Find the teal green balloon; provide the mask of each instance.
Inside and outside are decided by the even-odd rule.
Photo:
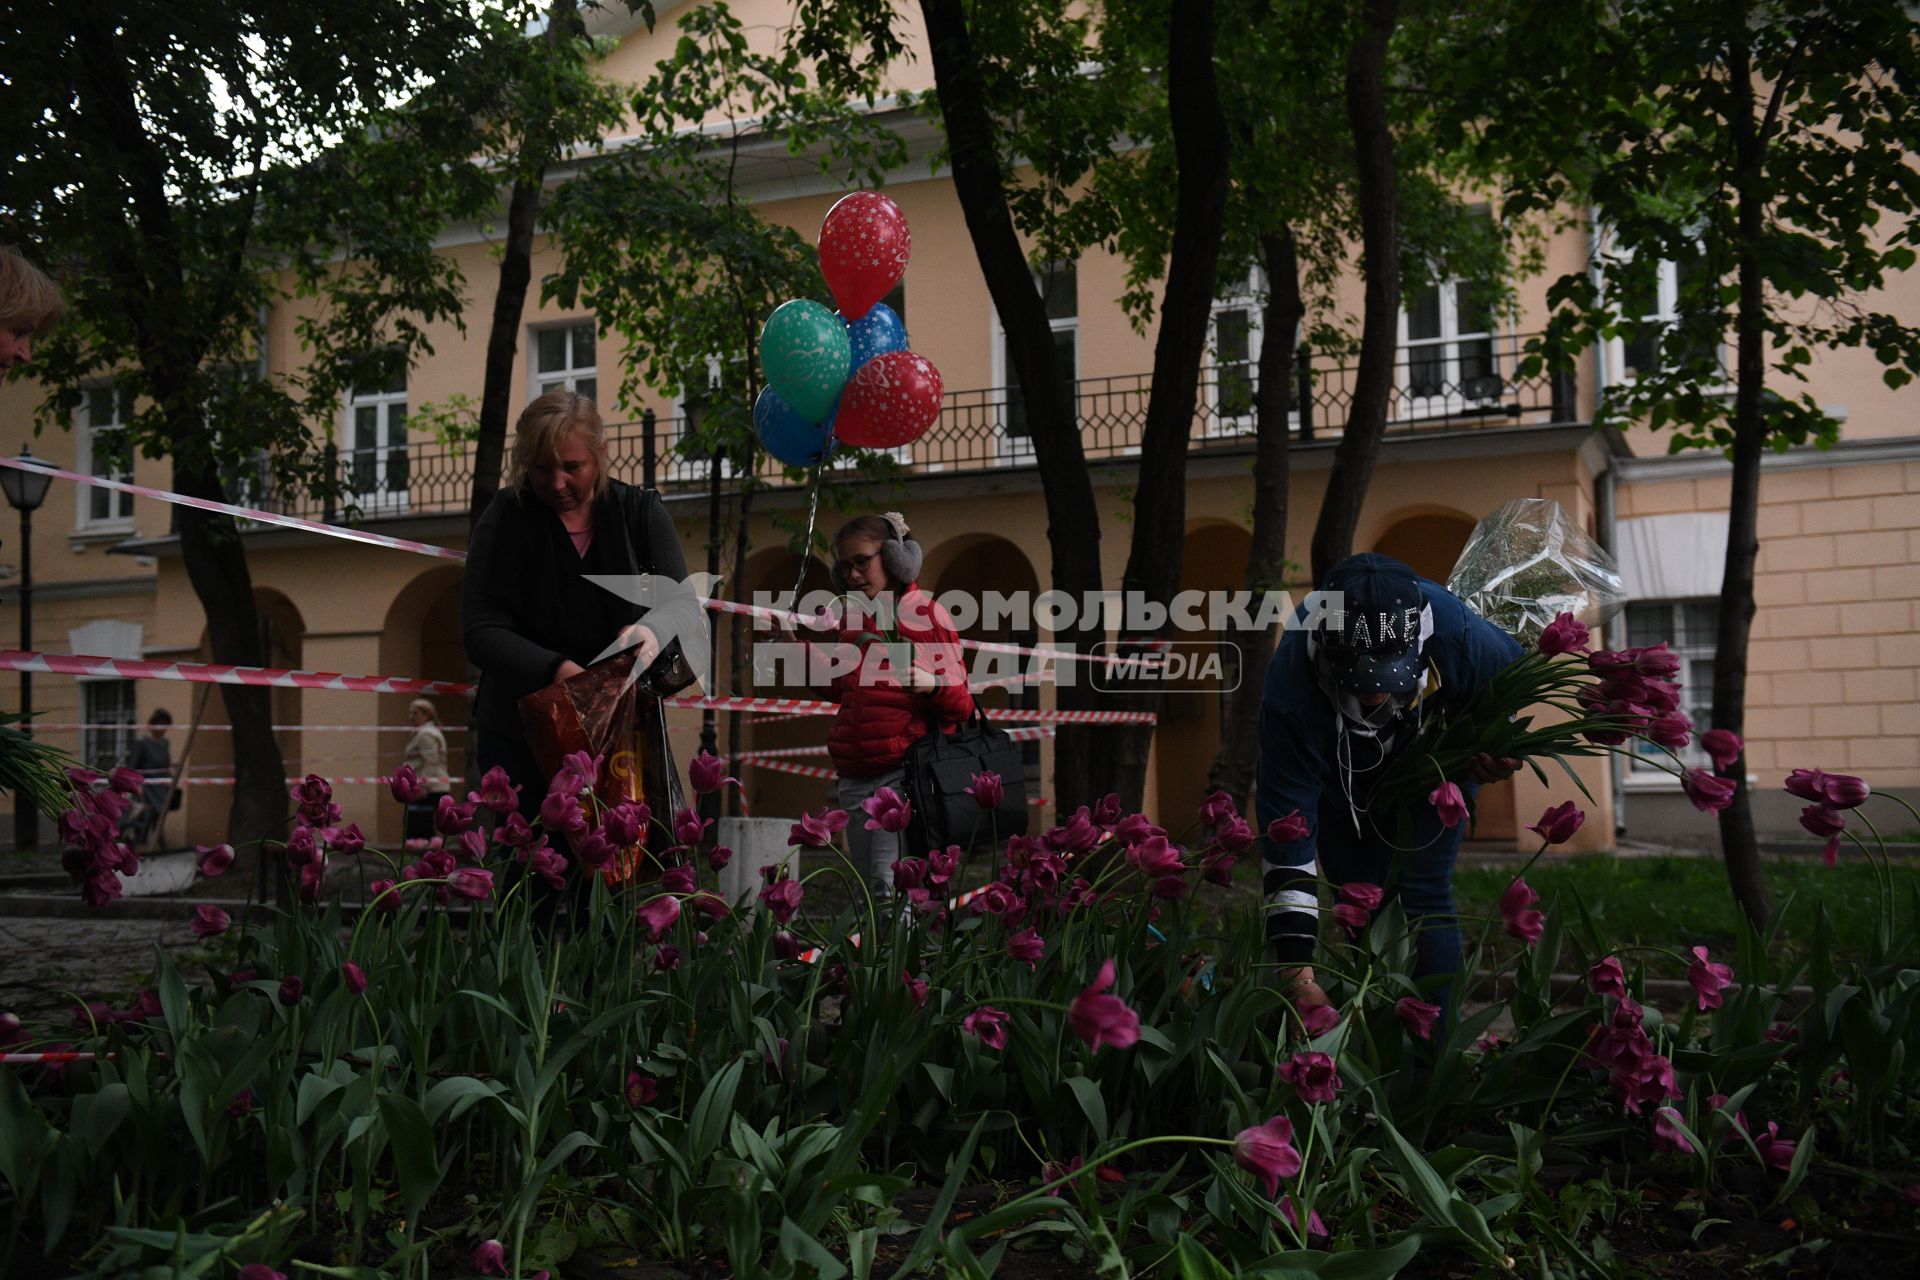
[[[768,319],[761,334],[761,359],[768,381],[790,407],[810,423],[825,422],[852,370],[850,343],[846,325],[829,308],[810,300],[791,300],[778,307]]]

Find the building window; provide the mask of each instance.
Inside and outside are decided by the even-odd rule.
[[[130,680],[92,680],[81,683],[84,728],[82,732],[82,757],[87,767],[106,773],[127,759],[135,729],[135,703],[134,682]]]
[[[1708,756],[1698,745],[1698,732],[1711,727],[1711,707],[1719,603],[1712,599],[1635,602],[1625,610],[1626,645],[1645,648],[1664,641],[1680,659],[1680,708],[1697,726],[1692,744],[1677,754],[1688,766],[1707,766]],[[1672,764],[1665,750],[1637,738],[1632,740],[1635,753],[1630,769],[1637,775],[1658,775],[1661,764]]]
[[[1402,387],[1413,415],[1444,411],[1452,405],[1496,399],[1504,392],[1495,357],[1493,289],[1483,282],[1457,279],[1431,285],[1409,300],[1403,313]]]
[[[109,385],[90,388],[85,393],[77,433],[78,469],[96,477],[130,483],[132,479],[130,453],[123,433],[133,414],[132,394],[125,390]],[[117,530],[129,528],[133,519],[133,495],[90,485],[81,497],[78,527],[82,530]]]
[[[1633,322],[1614,346],[1622,378],[1633,379],[1659,370],[1663,358],[1662,347],[1668,334],[1680,319],[1682,294],[1690,279],[1702,271],[1702,263],[1698,254],[1681,259],[1660,261],[1651,276],[1637,280],[1624,297],[1620,308],[1623,319]],[[1667,351],[1668,359],[1676,355],[1691,363],[1697,354],[1711,359],[1724,375],[1724,363],[1718,341],[1701,344],[1706,350]]]
[[[1255,397],[1258,387],[1258,361],[1263,335],[1263,281],[1257,267],[1216,301],[1212,316],[1213,329],[1209,351],[1210,371],[1204,378],[1211,415],[1208,430],[1226,433],[1246,431],[1255,427]]]
[[[1078,350],[1077,269],[1073,262],[1055,262],[1035,272],[1035,283],[1042,296],[1052,331],[1058,364],[1067,395],[1074,398],[1079,375]],[[1002,329],[1000,343],[1007,395],[1004,434],[1024,446],[1030,434],[1028,410],[1015,366],[1006,347],[1006,337]]]
[[[400,504],[405,502],[409,483],[406,370],[403,365],[384,384],[377,387],[356,387],[351,391],[348,404],[349,440],[348,474],[353,492],[363,507]]]
[[[597,402],[597,352],[594,320],[588,320],[559,326],[535,330],[534,341],[536,394],[544,394],[556,390],[569,390]]]

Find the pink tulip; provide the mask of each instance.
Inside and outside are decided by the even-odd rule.
[[[474,1271],[483,1276],[492,1277],[506,1275],[506,1265],[504,1249],[501,1241],[490,1239],[477,1246],[472,1253],[471,1262]]]
[[[1822,857],[1824,865],[1829,868],[1837,866],[1837,859],[1840,843],[1840,837],[1836,834],[1828,839],[1822,850]]]
[[[1731,1120],[1729,1130],[1724,1140],[1731,1143],[1739,1133],[1748,1133],[1747,1120],[1743,1112],[1735,1112]],[[1730,1099],[1727,1094],[1717,1093],[1710,1096],[1707,1101],[1707,1110],[1717,1113],[1723,1111]]]
[[[618,847],[629,847],[639,843],[651,816],[649,806],[626,801],[612,807],[604,814],[603,829],[607,840]]]
[[[1743,751],[1743,742],[1739,735],[1725,729],[1711,729],[1700,735],[1700,743],[1712,760],[1716,769],[1724,772],[1733,768]]]
[[[1310,1038],[1317,1038],[1338,1025],[1341,1020],[1341,1014],[1330,1005],[1319,1004],[1302,1007],[1299,1015],[1303,1031]]]
[[[680,967],[682,955],[678,947],[669,944],[662,944],[655,950],[654,965],[656,969],[665,972],[674,972]]]
[[[1589,987],[1597,995],[1625,998],[1627,994],[1623,966],[1618,957],[1608,956],[1591,966],[1587,976]]]
[[[1332,912],[1335,921],[1342,926],[1350,937],[1356,936],[1368,925],[1369,913],[1364,909],[1350,903],[1340,902],[1333,907]]]
[[[202,939],[213,937],[224,933],[229,929],[231,922],[227,912],[209,904],[201,904],[195,908],[194,915],[189,927],[196,936]]]
[[[1687,771],[1682,780],[1683,790],[1696,809],[1702,812],[1719,813],[1731,805],[1736,786],[1734,780],[1717,777],[1703,770],[1695,768]]]
[[[846,828],[849,816],[845,810],[825,809],[818,816],[804,813],[801,819],[793,824],[788,839],[789,845],[806,848],[831,848],[835,836]]]
[[[883,830],[891,832],[898,832],[906,828],[911,819],[911,809],[905,798],[891,788],[881,787],[870,797],[861,803],[861,808],[869,816],[864,827],[869,830]]]
[[[1680,658],[1668,649],[1665,641],[1656,645],[1631,651],[1635,672],[1646,677],[1670,678],[1679,672]]]
[[[1656,1110],[1653,1127],[1653,1140],[1655,1149],[1680,1154],[1692,1154],[1694,1148],[1679,1127],[1681,1120],[1679,1113],[1670,1107],[1662,1106]]]
[[[1352,881],[1341,885],[1338,891],[1338,896],[1341,900],[1369,913],[1378,909],[1384,899],[1384,891],[1381,886],[1366,882]]]
[[[473,865],[478,865],[484,861],[488,848],[485,834],[476,828],[461,833],[457,840],[458,856],[464,861]]]
[[[971,776],[970,785],[964,789],[965,793],[973,797],[981,811],[993,811],[999,808],[1004,798],[1004,785],[1000,775],[992,771],[985,771]]]
[[[9,1011],[0,1013],[0,1048],[28,1038],[19,1016]]]
[[[1066,854],[1082,853],[1091,849],[1103,838],[1101,829],[1094,824],[1086,806],[1080,806],[1066,822],[1046,832],[1043,838],[1044,847]]]
[[[1216,789],[1203,800],[1199,810],[1199,817],[1202,824],[1209,827],[1217,827],[1230,818],[1237,815],[1237,809],[1231,797],[1223,790]]]
[[[1796,1142],[1780,1136],[1777,1122],[1768,1121],[1765,1132],[1753,1134],[1754,1144],[1764,1163],[1778,1170],[1784,1171],[1791,1168],[1797,1148]]]
[[[903,984],[907,990],[915,1013],[924,1011],[930,996],[930,985],[926,980],[914,978],[909,971],[903,971],[901,976]]]
[[[635,1108],[652,1104],[658,1096],[658,1087],[656,1078],[644,1076],[636,1071],[629,1071],[626,1077],[625,1094],[628,1105]]]
[[[327,847],[333,852],[350,857],[357,856],[364,850],[366,842],[365,836],[356,823],[348,823],[343,825],[327,828],[320,833]]]
[[[691,848],[703,843],[706,832],[713,824],[712,819],[703,820],[693,808],[683,808],[674,815],[673,824],[674,837],[677,844]]]
[[[1131,1047],[1139,1038],[1139,1016],[1119,998],[1105,993],[1117,980],[1113,959],[1104,962],[1095,979],[1070,1004],[1068,1016],[1069,1025],[1088,1046],[1090,1051],[1097,1053],[1103,1044],[1122,1049]]]
[[[981,1006],[970,1013],[963,1019],[962,1028],[964,1032],[977,1038],[988,1048],[998,1051],[1004,1050],[1008,1040],[1006,1027],[1010,1014],[991,1006]]]
[[[1527,829],[1536,832],[1548,846],[1565,843],[1583,825],[1585,814],[1571,800],[1547,809],[1536,824],[1530,825]]]
[[[1306,1231],[1309,1237],[1327,1237],[1329,1232],[1324,1221],[1316,1210],[1310,1210]],[[1301,1228],[1290,1196],[1281,1196],[1279,1203],[1279,1209],[1288,1222],[1297,1231]]]
[[[1220,849],[1237,854],[1251,847],[1257,838],[1250,824],[1237,814],[1229,817],[1214,829],[1214,843]]]
[[[427,794],[426,784],[412,767],[402,764],[387,781],[390,791],[394,799],[403,804],[413,804],[424,800]]]
[[[283,978],[278,993],[278,1000],[282,1005],[291,1007],[301,1002],[304,990],[304,983],[302,978],[296,975],[290,975]]]
[[[476,901],[488,899],[494,891],[493,872],[484,869],[471,867],[458,867],[446,876],[448,890],[462,897]]]
[[[696,874],[692,866],[684,863],[666,867],[662,872],[658,882],[661,890],[668,893],[687,894],[693,893],[697,886]]]
[[[715,791],[729,783],[739,786],[739,779],[726,775],[724,759],[710,752],[702,751],[690,760],[688,766],[689,781],[696,793],[703,795]]]
[[[1007,950],[1010,957],[1016,961],[1027,964],[1031,972],[1036,968],[1038,959],[1044,954],[1045,942],[1034,928],[1029,927],[1021,930],[1010,937],[1007,944]]]
[[[1310,838],[1312,831],[1309,822],[1297,810],[1270,823],[1267,828],[1266,835],[1269,840],[1277,844],[1291,844]]]
[[[1469,816],[1464,796],[1459,787],[1451,782],[1443,782],[1427,796],[1429,803],[1433,805],[1442,824],[1449,829],[1460,825]]]
[[[1499,905],[1507,935],[1525,942],[1530,947],[1538,943],[1544,929],[1544,915],[1531,907],[1539,900],[1536,892],[1521,878],[1515,880],[1502,895]]]
[[[363,970],[355,963],[349,960],[342,964],[341,971],[344,984],[349,992],[356,995],[363,993],[368,988],[368,980]]]
[[[1821,769],[1795,769],[1790,772],[1783,786],[1788,793],[1812,802],[1823,804],[1827,801],[1826,783],[1829,776]]]
[[[320,858],[320,848],[313,828],[305,824],[297,824],[289,834],[286,843],[287,861],[294,866],[303,866],[311,864]]]
[[[776,922],[783,924],[789,922],[800,905],[804,895],[800,882],[792,879],[784,879],[768,885],[759,892],[758,900],[767,907]]]
[[[1700,1011],[1721,1007],[1723,1000],[1721,992],[1733,983],[1734,973],[1730,966],[1708,960],[1708,949],[1704,946],[1695,946],[1691,950],[1695,958],[1688,970],[1688,982],[1695,991]]]
[[[1115,792],[1104,796],[1093,806],[1092,819],[1098,826],[1111,829],[1120,821],[1123,813],[1123,806],[1119,794]]]
[[[1821,803],[1804,807],[1798,820],[1805,830],[1817,837],[1836,836],[1847,828],[1846,818],[1840,813]]]
[[[1279,1066],[1277,1074],[1292,1085],[1302,1101],[1311,1105],[1333,1101],[1343,1083],[1333,1059],[1323,1052],[1305,1052],[1296,1054]]]
[[[573,840],[571,846],[579,862],[585,867],[597,871],[607,867],[619,852],[618,847],[606,838],[600,830],[587,831]]]
[[[566,886],[565,872],[568,866],[566,858],[550,848],[541,845],[529,851],[526,861],[531,870],[538,875],[555,890],[564,890]]]
[[[1236,1163],[1259,1179],[1267,1196],[1271,1198],[1277,1194],[1280,1179],[1296,1177],[1303,1165],[1303,1160],[1293,1145],[1293,1125],[1285,1116],[1275,1116],[1264,1124],[1243,1130],[1234,1138],[1234,1158]]]
[[[389,878],[383,878],[371,882],[368,887],[369,901],[376,909],[387,912],[397,912],[401,907],[400,896],[395,887],[395,881]]]
[[[237,1280],[287,1280],[286,1274],[261,1263],[249,1263],[239,1269]],[[248,1098],[248,1110],[251,1110],[251,1094],[245,1094]]]
[[[1871,794],[1871,787],[1864,779],[1850,775],[1829,775],[1826,779],[1824,788],[1826,802],[1835,809],[1849,809],[1857,807]]]
[[[235,851],[231,845],[225,843],[211,846],[197,845],[196,852],[199,856],[198,867],[200,874],[208,878],[216,878],[226,872],[232,865],[235,859]]]
[[[1684,749],[1690,744],[1693,726],[1689,717],[1677,711],[1671,711],[1656,717],[1646,726],[1646,736],[1657,744],[1676,751]]]
[[[1410,1035],[1418,1039],[1430,1041],[1442,1011],[1441,1006],[1409,996],[1400,998],[1395,1005],[1395,1013]]]
[[[565,793],[551,791],[542,801],[539,811],[540,821],[549,833],[563,834],[570,837],[582,834],[588,829],[588,818],[576,797]],[[447,801],[443,799],[443,809]]]
[[[1179,874],[1182,866],[1179,849],[1171,844],[1164,836],[1156,835],[1143,840],[1127,850],[1127,857],[1143,874],[1150,879]]]
[[[443,794],[438,803],[434,817],[435,828],[444,836],[456,836],[474,826],[474,816],[478,806],[472,803],[458,804],[451,794]]]
[[[1553,656],[1578,652],[1584,649],[1589,639],[1589,629],[1569,613],[1562,613],[1544,628],[1538,642],[1538,651],[1544,655]]]
[[[510,776],[504,768],[496,765],[488,770],[483,777],[478,791],[469,793],[468,800],[473,806],[486,808],[501,816],[517,811],[522,788],[513,784]]]
[[[680,899],[668,894],[653,899],[639,908],[636,913],[638,919],[650,929],[650,940],[657,941],[678,919],[681,913]]]

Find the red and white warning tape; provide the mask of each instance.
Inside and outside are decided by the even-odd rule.
[[[323,724],[313,725],[291,724],[276,724],[269,727],[275,732],[370,731],[415,731],[418,726],[369,724],[353,725]],[[130,722],[87,723],[73,722],[51,722],[36,719],[33,723],[35,730],[144,730],[149,726]],[[201,724],[196,727],[198,732],[230,732],[233,726],[226,724]],[[436,726],[444,733],[467,732],[467,726],[441,723]],[[182,729],[187,726],[175,725],[169,728]]]
[[[25,472],[47,475],[84,485],[214,512],[253,522],[270,524],[377,546],[463,562],[466,558],[466,553],[421,542],[254,509],[116,480],[73,472],[38,462],[24,462],[14,457],[0,456],[0,465]]]

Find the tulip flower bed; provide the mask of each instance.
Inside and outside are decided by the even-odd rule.
[[[1516,876],[1486,919],[1467,921],[1471,973],[1495,933],[1521,943],[1497,967],[1515,994],[1500,1004],[1463,989],[1464,1018],[1409,978],[1414,935],[1390,893],[1347,885],[1340,940],[1318,965],[1334,1006],[1294,1016],[1273,983],[1258,921],[1206,909],[1256,836],[1221,795],[1183,832],[1106,803],[1032,839],[903,861],[894,904],[874,903],[837,853],[848,821],[902,822],[905,806],[884,795],[865,814],[813,813],[793,826],[793,845],[827,862],[800,878],[778,872],[746,904],[721,901],[699,818],[597,806],[583,760],[557,777],[541,825],[574,831],[567,854],[512,815],[484,834],[477,810],[514,805],[503,778],[440,810],[443,844],[380,872],[367,911],[301,902],[251,933],[213,907],[183,914],[181,926],[233,946],[236,969],[186,976],[161,957],[156,984],[126,1007],[82,1010],[81,1030],[0,1023],[9,1052],[80,1051],[90,1059],[0,1067],[0,1270],[10,1275],[565,1275],[579,1252],[607,1246],[704,1274],[825,1277],[923,1274],[1448,1275],[1481,1272],[1718,1274],[1797,1249],[1883,1269],[1908,1247],[1915,1217],[1920,975],[1913,932],[1894,933],[1892,895],[1913,895],[1911,877],[1876,871],[1875,925],[1858,962],[1837,964],[1823,923],[1801,956],[1746,936],[1735,954],[1665,940],[1685,960],[1695,999],[1666,1017],[1644,998],[1642,951],[1618,946],[1576,901],[1543,902]],[[297,787],[298,825],[263,855],[289,859],[298,884],[323,886],[329,858],[384,859],[340,823],[325,782]],[[94,891],[123,794],[91,791],[65,823],[74,875]],[[656,878],[611,889],[594,871],[655,821],[680,843]],[[586,895],[585,927],[557,930],[552,894]],[[691,772],[697,789],[728,782],[704,759]],[[1544,840],[1569,829],[1565,810],[1540,822]],[[1555,992],[1555,972],[1586,975],[1578,990]],[[1850,793],[1825,807],[1856,826]]]

